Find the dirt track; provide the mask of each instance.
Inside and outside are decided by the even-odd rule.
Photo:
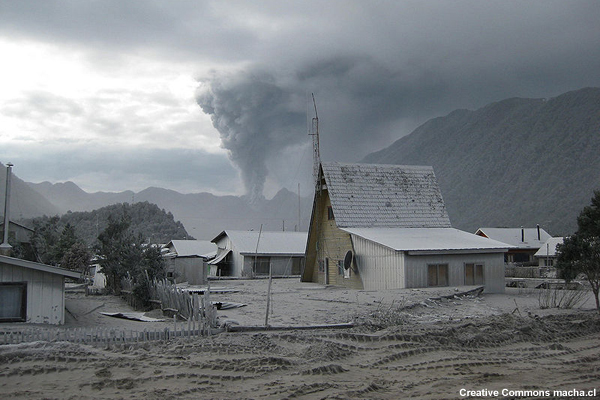
[[[325,330],[225,333],[209,337],[100,349],[78,344],[37,342],[29,344],[0,346],[0,389],[4,398],[51,399],[278,399],[295,398],[318,399],[394,399],[410,397],[427,399],[486,398],[576,398],[561,395],[553,390],[578,390],[577,394],[600,388],[600,318],[587,307],[577,311],[536,310],[532,294],[515,292],[508,295],[494,295],[434,302],[419,301],[399,312],[393,300],[386,301],[377,293],[378,303],[372,306],[363,305],[363,312],[354,316],[358,326],[349,330]],[[309,297],[325,299],[331,295],[340,302],[329,303],[333,306],[346,305],[342,292],[314,289]],[[460,397],[460,390],[499,390],[499,396],[475,397]],[[260,307],[254,310],[249,307],[235,310],[240,318],[243,313],[261,315]],[[247,286],[239,298],[251,298],[252,290]],[[516,391],[529,391],[538,396],[522,396]],[[279,309],[291,312],[280,302]],[[347,293],[348,298],[356,297],[356,293]]]

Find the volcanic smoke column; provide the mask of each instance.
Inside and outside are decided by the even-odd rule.
[[[214,76],[201,84],[196,92],[196,101],[205,113],[210,115],[214,126],[220,134],[221,146],[229,151],[229,157],[239,168],[250,202],[254,203],[263,196],[264,185],[268,174],[267,163],[269,158],[306,138],[305,128],[306,120],[305,112],[297,110],[303,110],[303,100],[295,97],[295,92],[278,85],[273,77],[267,73],[246,72],[233,75]]]

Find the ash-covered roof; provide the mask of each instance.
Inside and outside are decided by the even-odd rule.
[[[557,255],[556,248],[558,244],[563,244],[564,240],[564,237],[551,237],[546,241],[534,255],[536,257],[556,257]]]
[[[172,240],[167,246],[176,256],[183,257],[197,256],[200,257],[208,257],[212,256],[216,254],[217,248],[215,244],[209,241],[197,240]]]
[[[285,255],[295,255],[300,256],[304,255],[307,238],[307,232],[275,231],[247,231],[225,230],[211,241],[217,244],[222,237],[228,236],[236,250],[241,254]]]
[[[439,186],[432,167],[426,166],[327,163],[321,163],[337,226],[341,228],[366,227],[411,228],[447,228],[451,226]]]
[[[538,249],[542,247],[547,240],[552,237],[543,229],[535,227],[537,228],[479,228],[476,233],[478,235],[483,236],[502,242],[510,244],[521,249]]]
[[[344,228],[343,230],[352,234],[382,245],[397,251],[472,251],[505,252],[511,245],[463,231],[453,228]]]

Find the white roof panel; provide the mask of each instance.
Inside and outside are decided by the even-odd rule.
[[[199,256],[206,257],[210,256],[216,252],[217,248],[215,244],[209,241],[197,240],[173,240],[168,244],[168,248],[172,246],[178,256],[182,257],[189,256]]]
[[[540,257],[544,257],[549,256],[553,257],[556,256],[556,246],[563,243],[565,237],[552,237],[547,240],[533,256]]]
[[[488,238],[510,244],[518,248],[525,249],[539,249],[551,236],[543,229],[539,227],[539,235],[540,239],[538,239],[538,227],[534,228],[479,228],[477,232],[483,233]]]
[[[238,252],[242,254],[256,253],[261,254],[270,254],[275,255],[279,254],[292,255],[303,255],[305,251],[307,240],[307,232],[262,231],[259,238],[259,231],[242,231],[226,230],[224,233],[228,236]]]
[[[390,248],[397,251],[434,251],[495,250],[502,251],[512,247],[510,245],[453,228],[342,228],[344,231]]]

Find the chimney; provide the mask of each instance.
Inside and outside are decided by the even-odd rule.
[[[524,229],[525,228],[521,227],[521,241],[524,242],[525,242],[524,238],[525,239]]]
[[[540,227],[538,223],[537,226],[537,233],[538,241],[540,241],[541,240]]]

